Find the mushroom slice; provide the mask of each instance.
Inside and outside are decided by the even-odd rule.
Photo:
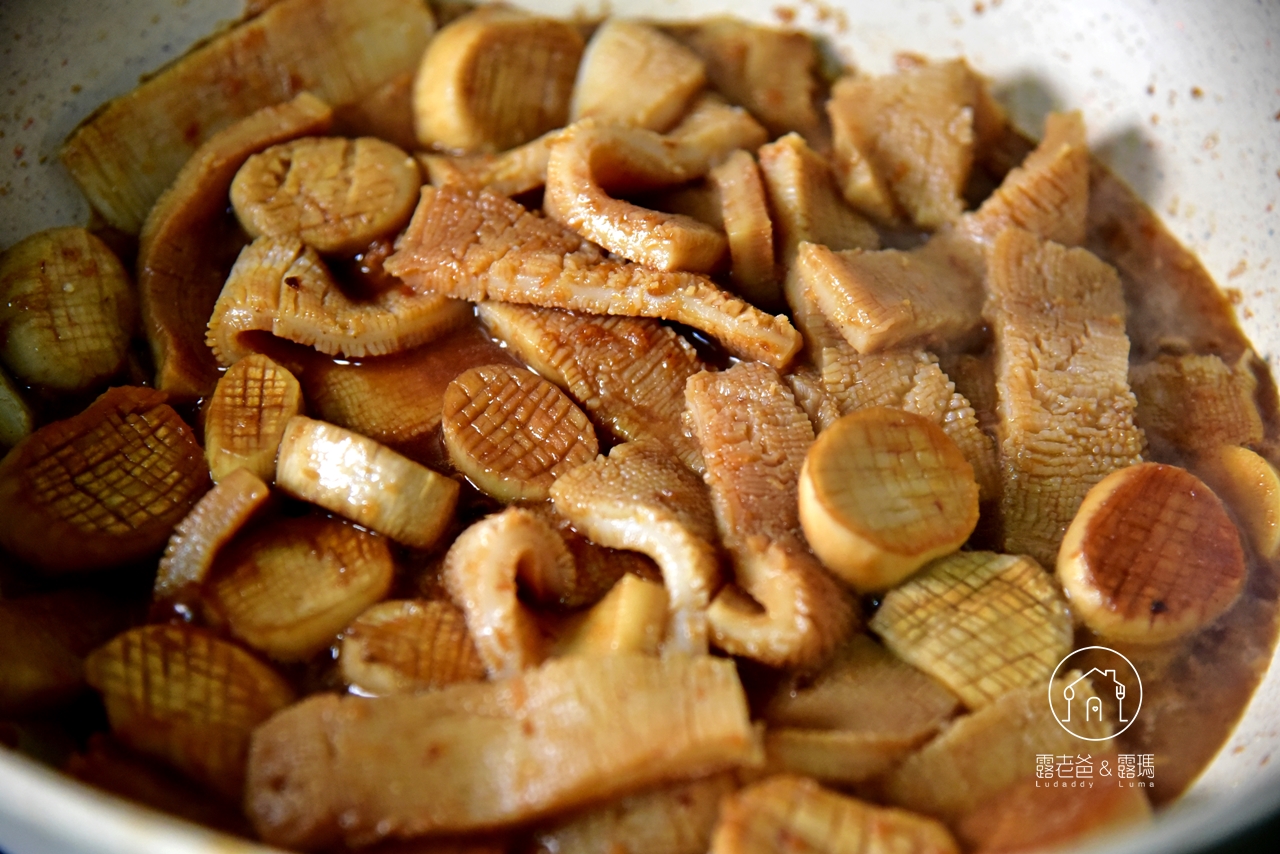
[[[815,40],[807,33],[752,24],[725,15],[691,25],[672,27],[673,34],[704,60],[709,83],[732,102],[743,106],[762,121],[772,137],[794,131],[811,140],[822,134],[822,121],[817,109],[819,55]]]
[[[370,699],[321,694],[282,712],[255,732],[249,763],[246,810],[260,836],[270,844],[312,850],[369,844],[379,839],[472,832],[522,824],[666,782],[694,779],[751,762],[758,756],[758,742],[733,662],[708,656],[616,656],[560,658],[501,682],[457,685],[418,695]]]
[[[129,747],[162,760],[236,803],[241,797],[251,733],[261,723],[294,700],[293,690],[276,672],[239,646],[218,639],[209,632],[185,624],[147,626],[126,631],[92,653],[84,664],[87,682],[102,693],[113,735]]]
[[[886,594],[869,627],[901,658],[942,682],[970,708],[983,707],[1013,688],[1046,684],[1058,663],[1072,650],[1073,625],[1068,607],[1051,576],[1029,557],[976,552],[960,552],[933,562],[922,573]]]
[[[1070,246],[1078,246],[1084,243],[1089,202],[1089,154],[1082,115],[1077,111],[1066,113],[1051,113],[1046,117],[1044,137],[1021,165],[1011,170],[999,187],[974,213],[965,215],[957,229],[960,234],[990,247],[1004,229],[1014,227],[1029,231],[1045,239]]]
[[[828,109],[837,138],[842,140],[837,152],[859,151],[869,161],[913,224],[930,230],[957,219],[964,210],[962,195],[972,165],[976,139],[989,133],[1004,118],[993,110],[994,102],[985,93],[983,84],[962,59],[948,62],[916,64],[884,77],[845,76],[834,84]]]
[[[475,193],[452,187],[423,187],[421,202],[395,253],[383,266],[418,292],[481,301],[488,299],[585,311],[596,314],[619,314],[675,320],[705,331],[735,355],[784,368],[800,347],[800,338],[784,316],[770,316],[717,288],[709,279],[692,273],[655,271],[640,265],[608,258],[565,227],[530,212],[516,202],[486,190]]]
[[[657,654],[666,631],[668,596],[662,585],[631,574],[624,574],[604,597],[585,613],[571,618],[567,627],[556,643],[554,655],[605,655],[631,652]]]
[[[308,516],[277,521],[242,536],[219,554],[215,569],[202,597],[204,618],[212,626],[226,626],[231,634],[277,661],[305,661],[328,647],[353,618],[386,595],[393,579],[394,565],[387,540],[331,517]]]
[[[1129,378],[1137,403],[1137,421],[1153,444],[1167,455],[1181,451],[1202,452],[1224,445],[1261,445],[1266,432],[1256,400],[1257,380],[1251,368],[1253,353],[1247,353],[1233,366],[1216,355],[1163,355],[1152,361],[1130,367]]]
[[[611,197],[609,191],[650,189],[682,183],[701,176],[707,167],[693,171],[661,136],[648,130],[583,122],[566,132],[551,148],[544,205],[547,215],[613,253],[661,271],[711,272],[719,263],[728,248],[722,231],[680,214],[666,214]]]
[[[316,504],[404,544],[423,549],[431,548],[451,523],[459,489],[457,482],[418,464],[369,439],[339,427],[297,415],[288,422],[281,445],[276,474],[277,485],[288,494]]]
[[[552,145],[566,131],[557,128],[531,141],[498,154],[452,156],[437,154],[418,154],[419,162],[432,184],[438,187],[451,184],[477,189],[486,187],[493,192],[507,196],[514,196],[534,190],[545,185]]]
[[[1089,490],[1064,539],[1057,566],[1059,577],[1079,619],[1101,636],[1149,644],[1167,641],[1210,625],[1234,603],[1244,586],[1247,572],[1238,532],[1220,500],[1203,482],[1182,468],[1146,462],[1113,472]]]
[[[119,260],[99,238],[82,228],[56,228],[29,235],[0,254],[0,355],[14,375],[32,384],[63,392],[86,390],[110,378],[122,368],[136,321],[137,306],[130,280]]]
[[[749,152],[739,149],[711,171],[710,180],[720,196],[723,222],[732,261],[731,274],[739,293],[756,306],[777,307],[782,301],[782,293],[775,266],[773,230],[763,183],[757,165]]]
[[[690,102],[704,87],[706,78],[703,61],[687,48],[650,25],[630,20],[611,18],[596,30],[587,46],[578,70],[570,110],[571,120],[594,117],[606,123],[635,126],[662,132],[673,126],[685,112]]]
[[[504,8],[480,8],[451,21],[430,41],[420,63],[414,84],[413,103],[416,135],[421,145],[465,152],[491,152],[509,149],[565,124],[584,43],[577,29],[569,23]]]
[[[218,363],[205,344],[205,328],[236,256],[245,240],[233,218],[226,213],[228,191],[235,174],[249,156],[267,146],[296,137],[325,132],[332,124],[332,112],[326,104],[304,92],[289,102],[266,107],[214,135],[193,155],[147,216],[140,238],[137,266],[143,325],[156,367],[157,387],[191,399],[208,394],[216,384]]]
[[[1069,249],[1010,228],[998,237],[990,254],[987,313],[994,333],[1000,403],[999,443],[1002,470],[1001,515],[1005,552],[1029,554],[1046,567],[1055,566],[1060,540],[1090,488],[1109,473],[1141,461],[1145,443],[1143,432],[1135,423],[1136,401],[1127,384],[1129,343],[1124,326],[1125,306],[1117,272],[1084,249]]]
[[[240,468],[246,468],[260,480],[269,482],[273,479],[277,453],[286,422],[303,411],[302,389],[291,372],[264,355],[250,354],[234,363],[219,380],[205,413],[205,453],[214,481],[218,482]]]
[[[707,651],[706,609],[719,582],[716,526],[702,481],[658,443],[651,440],[616,445],[607,457],[602,457],[561,476],[550,490],[556,510],[597,543],[615,548],[635,550],[649,555],[660,567],[669,598],[671,611],[666,650],[690,653]]]
[[[807,452],[799,478],[799,519],[810,544],[825,566],[862,593],[891,588],[929,561],[958,549],[975,529],[979,515],[978,489],[971,467],[958,448],[940,427],[922,416],[886,407],[871,407],[843,417],[827,428]]]
[[[247,468],[238,468],[222,479],[194,505],[189,513],[175,527],[160,561],[153,589],[153,605],[189,605],[195,593],[207,578],[218,553],[270,498],[270,487]]]
[[[1045,684],[1013,689],[977,711],[956,719],[938,736],[905,759],[889,776],[884,792],[890,802],[953,823],[995,797],[1015,783],[1035,776],[1036,755],[1077,755],[1083,737],[1103,743],[1114,734],[1110,722],[1103,717],[1073,723],[1073,732],[1068,732],[1053,715],[1047,701]],[[1053,682],[1051,690],[1060,691],[1075,680],[1076,700],[1100,702],[1089,681],[1076,670]],[[1114,764],[1114,748],[1107,746],[1093,747],[1094,759],[1107,759]]]
[[[560,310],[486,301],[478,306],[478,314],[487,327],[525,362],[569,393],[590,415],[624,441],[661,440],[692,470],[702,472],[704,465],[696,444],[686,435],[680,418],[685,406],[685,385],[688,378],[706,368],[692,346],[675,331],[653,319],[584,315]]]
[[[246,159],[230,185],[230,198],[238,219],[250,237],[296,237],[322,253],[351,255],[372,241],[399,230],[411,216],[422,181],[416,161],[394,145],[376,138],[308,137],[274,145]]]
[[[958,338],[981,325],[984,294],[981,280],[973,277],[933,243],[914,251],[885,250],[869,252],[857,249],[838,252],[818,243],[800,243],[794,267],[801,287],[808,288],[822,313],[858,353],[871,353],[914,342],[944,342]]]
[[[550,487],[560,475],[594,459],[600,451],[593,428],[584,413],[557,386],[525,369],[502,365],[491,365],[468,369],[451,383],[443,400],[443,437],[453,465],[486,493],[504,502],[546,500]]]
[[[315,250],[291,237],[260,237],[242,251],[233,267],[208,321],[208,344],[220,364],[228,365],[253,352],[253,333],[266,333],[311,347],[323,353],[354,357],[393,354],[429,341],[464,322],[471,309],[464,303],[434,294],[405,293],[400,287],[387,290],[368,300],[355,300],[345,294]]]
[[[0,448],[12,447],[31,433],[34,427],[34,414],[19,390],[7,373],[0,369]]]
[[[536,832],[534,854],[557,854],[564,851],[579,854],[642,854],[648,852],[667,854],[706,854],[723,798],[738,789],[734,774],[726,772],[692,781],[660,786],[579,813]]]
[[[466,617],[467,626],[490,677],[503,678],[540,663],[545,655],[544,643],[534,615],[516,596],[516,577],[526,573],[543,574],[571,571],[559,568],[574,561],[559,535],[540,517],[522,508],[512,507],[471,525],[454,542],[444,559],[443,579],[450,596]]]
[[[878,806],[825,789],[809,778],[780,774],[745,788],[724,800],[719,821],[712,836],[711,854],[770,854],[781,849],[829,854],[856,852],[880,854],[959,854],[959,847],[942,823],[902,810]]]
[[[734,588],[726,588],[712,604],[707,614],[716,644],[732,654],[748,656],[772,666],[810,667],[825,659],[848,634],[856,617],[851,602],[808,550],[801,533],[796,504],[800,470],[813,438],[812,425],[776,372],[758,363],[741,363],[721,373],[705,372],[690,378],[686,389],[687,414],[708,467],[705,476],[721,537],[733,561],[737,583],[755,602]]]
[[[117,387],[107,391],[79,415],[41,427],[13,448],[0,463],[0,544],[14,556],[50,572],[97,570],[121,565],[159,553],[174,526],[209,487],[208,471],[192,431],[165,401],[167,395],[147,388]]]
[[[1193,470],[1233,511],[1256,551],[1264,558],[1273,560],[1280,552],[1280,472],[1264,457],[1246,448],[1223,445],[1196,458]]]
[[[769,133],[745,109],[728,104],[716,94],[704,93],[695,100],[689,110],[676,126],[665,134],[665,139],[679,145],[684,157],[701,156],[708,165],[704,170],[721,162],[730,154],[739,149],[754,150],[769,140]]]
[[[343,360],[313,359],[300,377],[308,404],[318,418],[360,433],[420,462],[445,460],[439,446],[444,396],[451,382],[461,373],[473,367],[506,362],[515,363],[515,358],[474,324],[467,323],[422,346],[385,357],[365,358],[354,364]]]
[[[335,106],[348,106],[374,96],[384,85],[415,66],[435,27],[430,8],[415,0],[284,0],[258,6],[262,13],[220,33],[146,79],[127,94],[110,101],[70,135],[59,152],[62,161],[93,206],[116,228],[135,234],[159,196],[201,146],[227,126],[257,110],[287,101],[300,92],[309,92]],[[226,184],[214,193],[225,207]],[[272,143],[267,142],[250,149],[245,155]],[[225,176],[229,182],[239,162]]]
[[[798,134],[791,133],[761,147],[757,154],[778,236],[781,260],[788,267],[794,262],[801,243],[807,241],[823,245],[834,251],[858,248],[874,249],[879,247],[879,235],[873,227],[847,204],[841,196],[829,166]]]
[[[482,680],[487,672],[467,626],[464,614],[450,602],[439,600],[388,600],[374,605],[362,612],[343,632],[339,656],[341,676],[354,690],[367,695],[410,694],[439,688],[456,683]]]

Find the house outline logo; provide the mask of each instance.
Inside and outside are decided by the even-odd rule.
[[[1107,647],[1092,646],[1076,649],[1059,662],[1050,679],[1048,694],[1050,710],[1058,724],[1066,731],[1077,738],[1090,741],[1106,741],[1114,738],[1130,727],[1141,710],[1143,688],[1140,676],[1131,661],[1121,653]],[[1065,685],[1058,684],[1058,674],[1065,669],[1069,674],[1072,669],[1066,666],[1073,657],[1094,649],[1113,656],[1114,660],[1092,666]],[[1076,729],[1084,725],[1103,721],[1104,712],[1100,698],[1103,694],[1114,697],[1116,704],[1116,726],[1112,735],[1100,738],[1080,734]],[[1097,696],[1081,699],[1077,697],[1077,685],[1089,679]],[[1125,667],[1137,683],[1137,697],[1131,696],[1125,681],[1118,677],[1124,672]],[[1106,656],[1094,655],[1095,660]]]

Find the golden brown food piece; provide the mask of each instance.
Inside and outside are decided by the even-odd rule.
[[[1233,604],[1244,587],[1247,571],[1239,534],[1219,498],[1200,480],[1182,468],[1145,462],[1113,472],[1090,489],[1066,533],[1057,562],[1058,575],[1078,618],[1103,637],[1150,643],[1167,641],[1208,626]]]
[[[545,500],[553,483],[562,474],[595,459],[599,451],[595,431],[585,414],[554,384],[525,369],[503,365],[489,365],[470,369],[457,377],[445,392],[443,404],[443,438],[452,463],[482,491],[504,502]]]
[[[770,854],[778,851],[813,852],[817,854],[959,854],[959,848],[945,827],[934,820],[899,809],[881,807],[822,788],[812,779],[789,775],[778,775],[747,787],[725,800],[712,839],[711,854]]]
[[[564,133],[564,128],[549,132],[531,141],[498,154],[463,155],[419,154],[417,159],[432,184],[438,187],[450,184],[476,189],[488,187],[493,192],[507,196],[515,196],[544,186],[552,144]]]
[[[658,787],[576,814],[536,833],[536,854],[559,854],[564,851],[579,854],[706,854],[717,819],[722,798],[736,790],[737,784],[732,773],[721,773],[697,780]]]
[[[1165,355],[1130,369],[1129,379],[1138,403],[1137,421],[1152,442],[1163,451],[1204,452],[1222,445],[1258,445],[1264,440],[1264,426],[1256,400],[1257,381],[1251,367],[1253,353],[1247,353],[1233,366],[1216,355]]]
[[[696,151],[691,156],[656,133],[640,128],[605,125],[591,121],[577,123],[553,143],[548,163],[544,209],[548,216],[614,254],[658,270],[708,273],[718,266],[728,248],[722,231],[684,215],[664,213],[613,197],[608,194],[681,184],[705,174],[708,164]]]
[[[865,159],[886,186],[905,216],[918,227],[933,229],[959,218],[964,209],[962,195],[973,162],[975,141],[986,129],[979,123],[999,121],[1000,117],[989,115],[991,100],[984,96],[983,84],[962,59],[947,62],[916,64],[882,77],[846,76],[835,83],[827,109],[833,125],[837,155],[842,155],[845,186],[858,184],[860,160]],[[868,213],[883,214],[883,209],[874,203]],[[865,198],[854,191],[855,200]]]
[[[931,560],[959,549],[972,533],[979,517],[979,491],[971,467],[955,444],[941,428],[925,417],[886,407],[869,407],[842,417],[821,434],[806,455],[799,480],[799,518],[808,541],[825,566],[861,593],[890,589]]]
[[[629,125],[663,132],[675,125],[705,84],[705,69],[702,60],[690,50],[652,26],[636,21],[612,18],[597,29],[588,44],[579,67],[570,109],[572,121],[592,116],[606,123]]]
[[[300,384],[291,372],[264,355],[251,353],[231,365],[218,381],[206,411],[204,421],[205,454],[214,481],[219,482],[238,469],[246,468],[260,480],[268,483],[273,480],[277,453],[285,425],[290,418],[303,412],[304,402]]]
[[[466,617],[467,626],[490,677],[505,678],[539,664],[545,656],[545,644],[534,615],[517,597],[516,578],[522,574],[566,574],[573,559],[559,535],[539,516],[519,507],[511,507],[471,525],[454,542],[445,556],[442,577],[450,596]]]
[[[773,227],[760,171],[750,153],[739,149],[711,171],[710,182],[720,197],[723,222],[732,262],[731,275],[739,293],[754,305],[773,308],[782,304],[782,293],[775,265]]]
[[[1089,153],[1085,138],[1085,129],[1081,112],[1074,111],[1067,113],[1051,113],[1046,117],[1044,137],[1022,164],[1010,171],[996,191],[972,214],[965,216],[958,229],[960,234],[989,248],[1002,231],[1010,227],[1026,230],[1042,238],[1069,246],[1078,246],[1084,242],[1087,210],[1089,206]]]
[[[260,15],[218,35],[105,106],[70,135],[59,155],[93,206],[116,228],[135,234],[158,197],[200,147],[221,130],[263,108],[309,92],[335,107],[351,104],[370,96],[389,80],[415,66],[435,27],[429,8],[415,0],[282,0]],[[227,176],[227,182],[239,166],[236,162]],[[279,138],[250,149],[256,151]],[[220,202],[225,205],[225,184]]]
[[[390,143],[405,151],[413,151],[417,146],[413,125],[412,90],[415,68],[406,68],[392,76],[356,102],[337,106],[335,110],[335,131],[337,135],[349,137],[374,137]]]
[[[807,549],[800,527],[796,497],[801,468],[813,439],[812,425],[776,372],[759,363],[741,363],[724,372],[704,372],[691,377],[686,388],[687,414],[707,465],[706,481],[721,538],[732,560],[737,583],[754,601],[729,587],[713,601],[707,615],[715,644],[735,655],[747,656],[773,666],[813,666],[825,659],[848,634],[856,618],[853,605]]]
[[[18,388],[7,374],[0,368],[0,448],[6,449],[16,444],[31,433],[34,428],[34,414]]]
[[[129,615],[124,607],[92,591],[70,589],[50,593],[0,599],[0,713],[8,716],[38,713],[71,699],[84,688],[83,661],[88,653],[127,625]]]
[[[999,442],[1002,472],[1001,516],[1005,552],[1029,554],[1044,566],[1055,566],[1061,539],[1089,489],[1112,471],[1141,461],[1145,442],[1142,430],[1135,423],[1136,402],[1127,382],[1129,341],[1124,328],[1125,309],[1120,282],[1114,270],[1083,249],[1068,249],[1014,228],[1001,233],[990,253],[989,295],[986,311],[994,333],[1000,406]]]
[[[254,351],[254,335],[265,333],[311,347],[323,353],[354,357],[392,354],[431,341],[465,321],[471,310],[464,303],[435,294],[406,292],[399,287],[383,291],[369,299],[355,299],[345,294],[315,249],[292,237],[259,237],[239,254],[208,321],[207,342],[219,364],[231,364]]]
[[[137,265],[143,327],[155,362],[157,387],[191,399],[207,394],[216,384],[218,363],[205,344],[205,327],[243,240],[238,227],[226,213],[228,190],[237,171],[249,156],[267,146],[296,137],[325,132],[332,123],[332,110],[323,102],[304,92],[286,103],[265,107],[213,135],[197,150],[148,213],[140,238]]]
[[[232,635],[277,661],[305,661],[329,646],[353,618],[386,595],[393,579],[394,564],[387,540],[331,517],[309,516],[280,520],[240,538],[220,553],[202,598],[204,619],[212,626],[225,626]]]
[[[941,558],[886,595],[869,626],[894,653],[944,684],[971,709],[984,707],[1011,689],[1046,683],[1060,661],[1072,650],[1073,618],[1053,578],[1030,558],[970,550]]]
[[[287,423],[277,463],[276,484],[288,494],[316,504],[397,541],[423,550],[431,547],[450,525],[459,490],[457,482],[410,460],[369,439],[342,428],[297,415]]]
[[[83,391],[106,380],[121,370],[137,318],[137,306],[131,283],[121,263],[103,241],[86,230],[72,227],[51,229],[28,236],[0,254],[0,357],[15,376],[29,383],[61,392]]]
[[[318,695],[292,707],[255,731],[249,764],[246,810],[262,838],[272,844],[309,849],[367,844],[383,837],[402,838],[500,828],[636,791],[661,782],[695,778],[750,762],[759,750],[733,663],[711,657],[620,655],[561,658],[502,682],[452,686],[428,694],[372,699]]]
[[[790,771],[832,783],[855,784],[884,773],[913,748],[934,734],[960,706],[955,697],[936,681],[892,654],[861,632],[839,648],[830,662],[814,675],[793,674],[782,681],[764,705],[763,716],[767,724],[765,747],[769,770]]]
[[[941,734],[905,760],[889,777],[886,794],[891,802],[953,823],[991,800],[1008,787],[1035,774],[1037,754],[1077,755],[1082,741],[1059,724],[1050,711],[1044,684],[1010,690],[982,709],[954,720]],[[1112,725],[1104,718],[1072,723],[1076,733],[1100,741],[1112,735]],[[1077,684],[1076,699],[1084,703],[1096,695],[1087,679]],[[1096,760],[1109,759],[1114,767],[1114,747],[1093,746],[1092,754]],[[1081,675],[1074,671],[1052,683],[1057,691]]]
[[[479,8],[451,22],[432,39],[423,55],[414,83],[413,98],[415,131],[420,145],[454,151],[492,153],[521,145],[567,122],[575,78],[584,47],[583,38],[571,23],[504,8]]]
[[[706,368],[692,347],[682,336],[654,319],[582,315],[560,310],[486,301],[477,308],[480,319],[526,363],[567,391],[584,409],[615,436],[628,442],[654,438],[663,442],[690,468],[701,473],[704,467],[697,445],[685,433],[681,422],[687,378]]]
[[[757,154],[767,192],[777,234],[781,262],[789,267],[794,261],[801,243],[807,241],[825,246],[834,251],[858,248],[875,249],[879,247],[879,235],[869,223],[844,202],[829,166],[798,134],[791,133],[760,148]]]
[[[458,682],[480,681],[486,674],[484,663],[468,630],[464,614],[451,603],[440,600],[388,600],[367,608],[344,630],[340,648],[339,665],[344,681],[355,690],[367,695],[409,694],[440,688]]]
[[[822,123],[817,108],[819,55],[814,40],[806,33],[751,24],[726,16],[684,26],[671,27],[673,34],[704,60],[708,82],[732,102],[746,107],[768,128],[770,135],[775,137],[794,131],[812,142],[822,133]]]
[[[252,831],[237,805],[233,805],[163,765],[127,748],[105,733],[96,733],[90,736],[86,749],[70,757],[63,769],[69,775],[84,783],[118,796],[195,823],[247,838]]]
[[[782,377],[791,389],[798,405],[803,409],[813,425],[815,435],[826,429],[839,418],[840,414],[833,399],[823,384],[821,373],[811,365],[803,365]]]
[[[50,572],[96,570],[122,565],[159,552],[172,529],[210,485],[208,471],[192,431],[166,402],[166,394],[145,388],[119,387],[108,390],[79,415],[44,426],[15,446],[0,463],[0,545],[16,557]]]
[[[239,467],[223,478],[192,507],[190,512],[176,525],[160,560],[153,588],[153,604],[189,604],[208,576],[218,553],[270,498],[270,488],[249,469]]]
[[[651,556],[661,569],[670,600],[671,615],[667,637],[669,650],[690,653],[707,651],[707,608],[719,583],[716,524],[703,482],[657,441],[647,440],[616,445],[608,455],[563,475],[550,490],[556,510],[597,543],[615,548],[639,551]]]
[[[743,108],[730,105],[715,93],[705,92],[695,99],[687,112],[677,125],[665,134],[666,139],[679,145],[686,156],[699,155],[710,165],[714,166],[737,149],[755,150],[769,139],[768,131]]]
[[[638,552],[614,549],[594,543],[575,529],[569,520],[557,512],[550,503],[527,507],[531,513],[539,516],[560,535],[573,558],[572,563],[538,564],[523,567],[520,581],[524,590],[535,602],[561,609],[573,610],[599,602],[625,574],[630,573],[642,579],[661,581],[660,571],[651,558]]]
[[[1245,448],[1224,445],[1196,457],[1193,470],[1225,503],[1235,515],[1253,547],[1264,558],[1271,559],[1280,554],[1280,474],[1267,459]]]
[[[1112,785],[1110,780],[1099,780],[1096,785],[1069,788],[1046,786],[1036,779],[1027,779],[1014,784],[996,795],[957,824],[956,835],[976,854],[1026,854],[1067,845],[1076,845],[1128,826],[1149,822],[1152,817],[1151,806],[1143,789]]]
[[[471,367],[517,361],[474,324],[466,323],[423,346],[389,356],[363,359],[354,364],[341,360],[317,359],[308,364],[300,379],[309,405],[318,418],[352,430],[384,444],[422,463],[441,459],[438,444],[445,392],[454,378]]]
[[[821,311],[858,353],[871,353],[917,342],[940,343],[959,338],[982,324],[983,284],[932,244],[907,252],[892,249],[870,252],[859,250],[836,251],[815,243],[801,243],[794,267],[800,286],[809,289]]]
[[[324,254],[351,254],[377,239],[400,229],[410,218],[422,181],[416,161],[398,147],[376,138],[309,137],[274,145],[248,158],[230,183],[230,198],[240,223],[250,237],[296,237]]]
[[[620,314],[675,320],[705,331],[735,355],[784,368],[800,347],[800,338],[784,316],[770,316],[720,290],[704,277],[689,273],[656,271],[628,262],[605,258],[601,252],[562,226],[529,212],[516,202],[486,190],[475,193],[451,187],[424,187],[417,211],[385,268],[418,292],[478,301],[495,300],[578,310],[595,314]]]
[[[113,735],[127,746],[160,759],[233,801],[238,801],[242,790],[252,729],[294,700],[293,690],[272,669],[241,648],[189,625],[155,625],[128,630],[95,651],[84,663],[87,682],[102,693]]]
[[[571,617],[556,643],[553,655],[606,655],[622,653],[638,653],[657,654],[666,633],[668,595],[661,583],[645,580],[633,574],[624,574],[604,597],[584,613]]]

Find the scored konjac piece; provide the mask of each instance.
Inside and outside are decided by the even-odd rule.
[[[282,712],[255,732],[249,760],[246,808],[258,832],[269,843],[315,850],[343,843],[360,846],[385,838],[497,829],[667,781],[695,778],[747,763],[758,755],[758,741],[749,721],[745,696],[731,661],[709,657],[622,655],[560,658],[504,682],[457,686],[415,696],[369,699],[319,694]]]
[[[802,344],[785,316],[770,316],[719,289],[704,277],[691,273],[659,271],[607,257],[570,230],[532,213],[514,201],[485,190],[476,193],[448,186],[442,188],[424,187],[417,211],[384,267],[419,292],[479,301],[488,299],[586,311],[597,314],[625,314],[679,321],[709,333],[734,354],[783,369]]]

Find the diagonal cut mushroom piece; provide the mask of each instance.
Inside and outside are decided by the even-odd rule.
[[[219,363],[228,365],[253,352],[253,333],[266,333],[311,347],[321,352],[352,357],[391,354],[430,341],[464,322],[471,312],[466,303],[431,294],[406,293],[402,288],[391,288],[368,300],[355,300],[344,293],[317,252],[295,237],[260,237],[243,250],[232,269],[208,323],[208,343]]]
[[[706,480],[721,537],[733,560],[737,582],[764,610],[734,588],[726,588],[713,602],[707,615],[716,645],[733,654],[748,656],[772,666],[808,667],[820,663],[851,631],[856,616],[850,599],[807,549],[801,529],[797,506],[798,476],[813,438],[812,425],[776,372],[758,363],[741,363],[724,372],[698,374],[689,380],[686,393],[688,414],[707,465]]]
[[[572,572],[573,558],[559,534],[539,516],[519,507],[512,507],[469,526],[455,541],[444,558],[443,579],[450,596],[465,615],[467,627],[491,678],[505,678],[540,663],[545,655],[545,646],[534,616],[516,595],[517,575]]]
[[[693,273],[656,271],[629,262],[606,258],[598,249],[559,224],[533,214],[518,203],[487,190],[471,191],[450,186],[438,188],[423,187],[421,200],[412,221],[383,267],[418,292],[481,301],[488,299],[605,314],[651,317],[682,322],[710,334],[734,355],[783,369],[799,349],[802,341],[784,315],[771,316],[720,290],[707,278]]]
[[[658,270],[683,270],[706,273],[717,267],[728,249],[724,232],[685,215],[664,213],[613,197],[609,193],[654,189],[684,183],[706,174],[707,162],[685,162],[680,148],[652,131],[582,121],[553,144],[548,165],[544,206],[548,215],[613,253]]]
[[[671,617],[668,628],[667,652],[704,653],[707,649],[706,609],[719,582],[716,526],[702,481],[660,444],[651,440],[617,445],[608,455],[562,475],[550,490],[556,509],[596,543],[616,548],[639,551],[651,556],[660,568],[670,597]]]

